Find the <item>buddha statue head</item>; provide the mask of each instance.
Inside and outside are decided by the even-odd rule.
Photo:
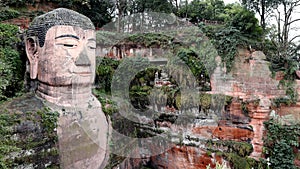
[[[73,99],[74,94],[85,95],[91,93],[91,87],[94,81],[95,75],[95,51],[96,45],[95,32],[95,28],[90,19],[83,15],[71,10],[63,8],[59,8],[37,17],[33,20],[26,33],[25,41],[26,51],[30,66],[30,77],[33,79],[37,79],[39,83],[38,85],[37,94],[51,102],[61,102],[62,99]]]

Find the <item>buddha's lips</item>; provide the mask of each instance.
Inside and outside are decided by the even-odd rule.
[[[90,68],[79,68],[72,71],[74,74],[85,76],[88,76],[92,75],[92,72]]]
[[[92,74],[92,72],[74,72],[75,74],[85,76],[91,76]]]

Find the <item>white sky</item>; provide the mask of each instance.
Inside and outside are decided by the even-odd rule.
[[[292,27],[290,31],[290,38],[295,37],[293,36],[299,35],[300,25],[300,21],[296,22],[292,25]],[[226,6],[226,4],[235,3],[235,2],[240,3],[240,1],[238,0],[223,0],[225,4]],[[292,17],[292,19],[299,18],[300,8],[299,6],[299,9],[296,9],[297,12],[294,13]],[[275,21],[271,19],[272,20],[268,20],[272,23],[270,24],[276,24],[276,22]],[[296,38],[298,39],[295,41],[293,42],[295,42],[299,40],[300,42],[300,38]],[[257,19],[260,19],[258,15],[256,15]],[[190,2],[193,0],[187,0]]]
[[[290,29],[290,38],[291,38],[299,34],[298,30],[300,29],[300,21],[296,22],[292,25],[291,31]],[[240,3],[239,0],[223,0],[225,4],[236,3],[234,2]],[[300,11],[300,6],[298,10],[297,8],[293,16],[292,15],[292,19],[299,18],[298,14],[300,13],[299,11]],[[270,20],[272,24],[276,24],[276,22],[274,20]],[[296,42],[298,40],[300,40],[300,38],[296,38],[298,39],[295,41],[293,42]],[[260,19],[258,15],[255,16],[259,19]],[[298,11],[299,13],[297,13]],[[275,23],[272,23],[273,22]]]
[[[233,3],[236,2],[240,2],[237,0],[223,0],[225,4]]]

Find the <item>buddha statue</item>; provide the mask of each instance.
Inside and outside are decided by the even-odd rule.
[[[95,61],[96,37],[95,28],[90,19],[83,15],[71,10],[63,8],[58,8],[35,18],[30,25],[25,36],[25,48],[30,66],[30,75],[31,79],[36,79],[38,83],[36,91],[32,94],[24,96],[18,99],[14,99],[3,107],[10,112],[18,112],[25,115],[28,112],[33,112],[40,111],[44,106],[51,112],[57,112],[59,116],[56,123],[57,142],[59,158],[56,162],[59,163],[60,168],[73,169],[101,169],[105,167],[108,160],[108,144],[110,125],[109,120],[102,111],[101,103],[93,96],[92,91],[95,75]],[[37,162],[33,165],[39,168],[44,167],[52,163],[44,157],[44,160],[49,164],[40,164]],[[45,145],[35,149],[35,153],[40,152],[47,152]],[[26,137],[24,132],[20,131],[18,135]],[[37,124],[37,128],[44,127]],[[20,103],[22,108],[20,111]]]

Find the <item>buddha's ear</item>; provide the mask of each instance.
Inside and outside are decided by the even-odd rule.
[[[36,79],[38,70],[38,49],[37,51],[38,46],[38,42],[37,38],[33,37],[29,37],[25,39],[25,46],[27,57],[30,63],[30,75],[31,79]]]

